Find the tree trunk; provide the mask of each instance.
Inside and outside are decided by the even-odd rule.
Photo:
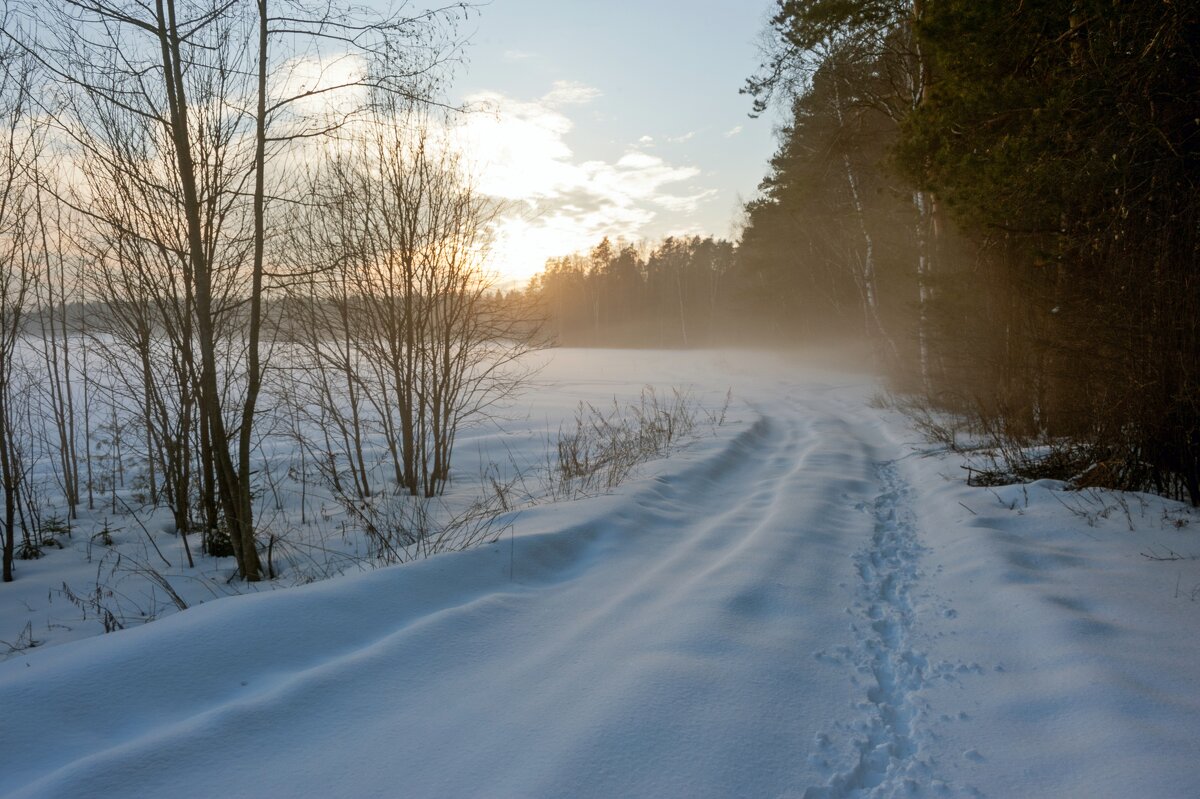
[[[212,303],[212,277],[204,243],[203,226],[195,165],[192,155],[187,103],[179,37],[176,24],[174,0],[157,0],[158,27],[168,99],[170,126],[175,152],[187,231],[189,258],[195,285],[196,326],[201,357],[200,388],[203,410],[207,416],[219,490],[240,573],[248,581],[259,580],[260,567],[253,539],[253,528],[249,498],[248,471],[240,474],[235,467],[230,452],[231,440],[223,418],[217,368],[214,311]]]

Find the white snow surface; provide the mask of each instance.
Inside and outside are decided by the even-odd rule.
[[[1200,518],[1184,506],[1149,496],[1067,492],[1053,481],[992,489],[967,487],[958,455],[930,452],[899,416],[871,407],[878,381],[788,356],[723,351],[694,353],[555,351],[523,413],[528,425],[556,427],[578,400],[634,395],[643,384],[692,385],[709,401],[733,388],[727,423],[640,471],[610,495],[536,506],[516,516],[510,537],[477,549],[278,591],[216,599],[140,627],[21,652],[0,663],[0,795],[20,797],[870,797],[882,796],[1183,797],[1200,795]],[[480,430],[465,437],[460,453],[497,434]],[[1182,555],[1179,560],[1151,560],[1140,553]]]

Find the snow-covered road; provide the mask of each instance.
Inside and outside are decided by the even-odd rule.
[[[612,496],[537,507],[519,518],[516,537],[480,549],[293,590],[215,601],[142,628],[66,645],[0,663],[0,794],[17,796],[788,797],[926,795],[1183,796],[1200,784],[1189,772],[1198,748],[1196,604],[1163,602],[1171,618],[1139,619],[1152,592],[1093,596],[1117,570],[1148,565],[1114,558],[1094,537],[1077,548],[1022,535],[1019,516],[967,507],[979,497],[902,444],[914,438],[866,403],[872,383],[818,372],[767,379],[761,374],[712,372],[711,383],[732,382],[740,404],[729,426],[644,471]],[[1164,640],[1171,623],[1194,641]],[[1160,660],[1126,647],[1160,646]]]

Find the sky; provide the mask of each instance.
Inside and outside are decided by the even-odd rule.
[[[468,156],[476,163],[482,190],[512,204],[498,223],[491,265],[505,283],[524,282],[553,256],[589,249],[605,237],[647,241],[678,234],[734,236],[741,203],[754,195],[774,149],[773,118],[750,119],[751,100],[737,92],[758,64],[759,45],[772,0],[492,0],[463,28],[471,41],[450,92],[451,100],[489,109],[465,117],[463,133]]]

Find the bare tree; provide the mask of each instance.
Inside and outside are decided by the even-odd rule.
[[[55,183],[56,177],[49,169],[39,168],[36,176],[35,216],[38,245],[44,259],[40,276],[34,285],[45,379],[41,384],[54,438],[53,447],[57,452],[54,462],[67,507],[67,517],[75,518],[81,497],[75,388],[78,370],[74,345],[77,339],[71,324],[71,301],[76,295],[79,282],[78,263],[72,258],[67,210],[47,188]]]
[[[482,267],[497,205],[476,191],[466,165],[451,144],[446,124],[419,108],[385,96],[368,123],[346,134],[340,147],[332,150],[313,191],[322,218],[303,228],[313,237],[307,251],[325,252],[329,264],[309,286],[305,301],[324,311],[323,340],[308,339],[308,347],[315,369],[335,370],[348,403],[348,414],[340,417],[346,460],[361,470],[362,402],[367,403],[390,456],[395,484],[414,496],[431,497],[441,493],[450,477],[450,463],[458,429],[510,395],[527,375],[520,357],[529,349],[530,325],[493,301],[490,283]]]
[[[28,116],[32,76],[29,61],[11,47],[0,50],[0,135],[3,139],[0,143],[0,486],[4,499],[2,569],[4,582],[12,581],[16,531],[22,498],[22,485],[25,469],[24,437],[20,430],[17,364],[27,308],[36,276],[37,264],[34,211],[35,189],[32,177],[38,150],[37,133]]]
[[[344,257],[354,246],[343,235],[352,214],[338,211],[341,196],[331,192],[326,179],[319,172],[310,177],[308,202],[297,205],[283,260],[291,260],[294,278],[284,310],[282,337],[295,343],[294,374],[290,374],[288,396],[309,429],[320,431],[321,440],[300,434],[300,441],[338,495],[365,499],[371,495],[373,481],[367,461],[367,437],[380,430],[378,418],[371,413],[370,386],[363,381],[368,372],[355,328],[361,317],[361,305],[351,285],[351,270],[346,268]]]

